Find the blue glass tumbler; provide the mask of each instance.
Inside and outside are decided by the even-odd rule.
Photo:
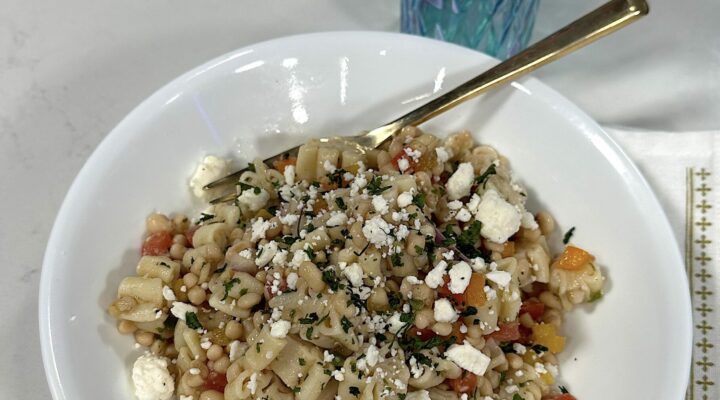
[[[402,0],[401,25],[402,32],[434,38],[472,48],[502,59],[512,56],[526,47],[530,38],[540,0]]]

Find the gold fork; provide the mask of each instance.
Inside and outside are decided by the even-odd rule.
[[[648,13],[649,8],[645,0],[612,0],[574,21],[568,25],[510,58],[437,98],[378,128],[352,136],[317,139],[322,143],[340,139],[345,142],[362,148],[375,149],[404,127],[418,125],[478,95],[516,79],[546,64],[550,63],[631,23]],[[245,168],[205,185],[205,190],[220,186],[231,182],[236,183],[241,174],[249,169]],[[288,156],[296,156],[300,145],[263,160],[269,164]],[[233,193],[211,200],[212,204],[234,200],[237,195]]]

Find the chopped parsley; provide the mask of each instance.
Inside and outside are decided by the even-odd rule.
[[[595,292],[590,295],[589,302],[591,302],[591,303],[599,300],[603,297],[603,293],[600,291],[596,291],[598,292]]]
[[[347,210],[347,206],[345,203],[343,198],[339,197],[337,197],[336,199],[335,197],[335,202],[339,209],[343,210],[343,211]]]
[[[417,254],[418,255],[422,255],[424,252],[424,248],[418,245],[415,245],[415,248],[414,248]]]
[[[382,186],[382,177],[380,176],[374,176],[370,183],[368,183],[366,187],[368,191],[371,195],[377,195],[391,188],[389,187],[391,186]]]
[[[161,261],[159,264],[160,265],[167,268],[171,268],[171,266],[166,263]]]
[[[346,334],[348,333],[350,328],[354,326],[353,325],[350,320],[343,316],[341,320],[341,323],[343,330]]]
[[[496,167],[494,163],[492,163],[480,176],[475,179],[475,183],[479,185],[482,184],[484,189],[487,182],[487,181],[491,175],[495,175],[497,173],[496,171]]]
[[[389,304],[392,309],[397,309],[400,305],[402,301],[402,296],[400,292],[392,291],[388,294],[388,300]]]
[[[297,321],[302,324],[312,324],[318,321],[319,317],[317,313],[313,312],[314,313],[307,314],[306,317],[301,318]]]
[[[313,249],[308,244],[303,250],[308,256],[310,260],[313,260],[315,257],[315,253]]]
[[[291,245],[296,241],[299,239],[293,236],[288,235],[282,237],[282,242],[286,244],[287,245]]]
[[[343,179],[344,175],[347,171],[341,168],[338,168],[333,172],[326,175],[331,184],[335,184],[339,187],[341,187],[343,183]]]
[[[252,172],[256,172],[256,168],[254,164],[255,163],[249,162],[247,167],[247,171],[248,170]]]
[[[413,196],[412,203],[414,204],[421,209],[424,207],[426,201],[426,197],[424,193],[421,192]]]
[[[360,394],[360,390],[358,387],[354,386],[350,386],[349,389],[350,394],[351,394],[356,397],[358,397]]]
[[[519,395],[520,394],[515,393],[513,396],[512,400],[525,400],[524,398]]]
[[[306,333],[306,338],[308,339],[312,339],[312,336],[314,328],[311,326],[307,328]]]
[[[461,316],[466,317],[464,316],[469,316],[476,315],[478,311],[476,307],[471,306],[467,306],[461,313]]]
[[[549,351],[548,350],[548,348],[542,345],[538,344],[533,344],[530,348],[537,353],[541,353]]]
[[[194,312],[186,312],[185,316],[185,320],[188,327],[192,329],[202,329],[203,327],[201,323],[200,323],[196,313]]]
[[[222,301],[226,300],[229,295],[229,293],[234,285],[237,284],[241,283],[241,280],[238,278],[233,278],[228,281],[224,282],[223,285],[225,292],[224,297],[220,300]]]
[[[322,273],[322,280],[328,285],[331,290],[336,291],[338,290],[339,286],[339,281],[336,275],[334,270],[331,268],[326,268]]]
[[[304,358],[299,358],[298,361],[299,365],[302,366],[306,365],[306,362]]]
[[[402,261],[402,257],[401,257],[400,253],[393,253],[391,256],[391,261],[393,266],[396,267],[400,267],[404,265]]]
[[[480,238],[480,232],[483,224],[479,221],[472,221],[474,222],[457,237],[457,247],[464,255],[470,258],[482,257],[481,252],[477,249],[475,245]]]
[[[563,386],[559,386],[560,391],[564,394],[568,394],[570,392]]]
[[[253,193],[257,195],[261,193],[261,188],[242,182],[239,182],[238,184],[240,188],[241,192],[241,193],[247,190],[253,190]]]
[[[215,215],[207,213],[201,212],[201,215],[197,222],[199,224],[200,224],[206,221],[210,220],[215,217]]]
[[[564,234],[563,239],[563,244],[568,244],[570,241],[573,235],[576,228],[574,227],[572,227]]]

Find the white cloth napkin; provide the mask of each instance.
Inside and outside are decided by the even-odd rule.
[[[633,131],[605,127],[606,131],[616,140],[640,169],[654,190],[666,212],[685,257],[693,307],[694,342],[692,367],[686,399],[720,399],[720,294],[720,204],[717,200],[720,195],[720,160],[713,155],[720,154],[720,132],[677,132]]]

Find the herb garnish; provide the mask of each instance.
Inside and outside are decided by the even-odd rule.
[[[337,197],[336,199],[335,197],[335,202],[338,207],[339,208],[344,211],[347,210],[347,206],[345,203],[343,198],[339,197]]]
[[[222,301],[226,300],[226,299],[229,295],[229,293],[234,285],[239,283],[241,282],[239,278],[233,278],[228,281],[224,283],[223,284],[225,291],[224,297],[220,300]]]
[[[391,186],[381,186],[382,184],[382,177],[380,176],[375,176],[371,181],[366,187],[369,193],[373,195],[377,195],[391,188],[389,187]]]
[[[414,204],[421,209],[423,208],[425,204],[426,198],[424,193],[419,193],[414,196],[413,195],[412,203]]]
[[[202,329],[203,327],[201,323],[200,323],[196,313],[194,312],[186,312],[185,317],[185,321],[188,327],[192,329]]]
[[[570,241],[573,235],[576,228],[575,227],[571,227],[564,235],[563,240],[563,244],[568,244]]]
[[[489,177],[496,174],[496,167],[494,163],[492,163],[480,176],[475,179],[475,183],[479,185],[482,184],[484,189],[486,184]]]

